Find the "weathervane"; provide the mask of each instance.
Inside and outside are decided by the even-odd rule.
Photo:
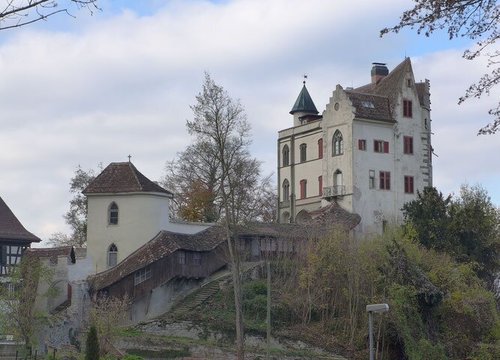
[[[129,163],[131,162],[131,155],[128,155]]]
[[[308,77],[307,73],[306,75],[305,73],[303,76],[304,80],[303,81],[304,86],[306,84],[306,80]]]

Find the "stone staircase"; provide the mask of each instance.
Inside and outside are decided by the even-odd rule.
[[[215,273],[211,276],[198,288],[194,290],[184,298],[172,306],[172,310],[163,315],[162,318],[168,320],[176,319],[182,317],[214,295],[220,288],[222,283],[227,282],[232,282],[231,271],[227,269],[225,269]],[[249,273],[261,265],[259,262],[247,262],[241,264],[241,274]]]
[[[213,275],[204,282],[203,284],[173,306],[171,311],[166,313],[162,318],[169,319],[175,319],[181,317],[186,314],[191,310],[194,309],[216,293],[220,288],[221,284],[229,279],[231,274],[229,270],[222,270]]]

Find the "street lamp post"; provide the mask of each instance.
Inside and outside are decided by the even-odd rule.
[[[388,304],[383,303],[385,304],[371,304],[366,306],[366,311],[368,312],[369,322],[369,360],[374,360],[374,354],[373,333],[373,313],[381,313],[386,312],[390,309],[389,308]]]

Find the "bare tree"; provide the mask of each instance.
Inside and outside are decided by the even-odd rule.
[[[120,298],[116,297],[100,296],[96,298],[92,301],[92,307],[90,313],[90,325],[95,327],[99,335],[99,346],[102,356],[109,352],[113,345],[113,341],[116,335],[116,330],[117,326],[121,325],[127,317],[127,312],[131,303],[130,299],[126,295]]]
[[[223,196],[223,175],[224,167],[219,152],[219,146],[216,142],[205,137],[196,136],[195,141],[183,151],[179,153],[174,161],[167,163],[163,184],[177,195],[174,202],[173,213],[185,220],[194,221],[214,222],[224,217],[225,211]],[[233,220],[237,223],[244,221],[273,221],[276,210],[276,192],[271,180],[271,176],[261,178],[260,162],[249,154],[247,144],[236,144],[236,139],[228,139],[226,158],[230,154],[230,160],[231,165],[224,176],[238,180],[231,184],[231,205]],[[248,141],[249,129],[245,129],[244,142]],[[242,116],[244,111],[239,104]],[[216,116],[225,116],[221,113]],[[220,107],[227,106],[223,103]]]
[[[419,34],[424,33],[427,37],[437,30],[446,29],[450,39],[465,37],[477,42],[473,49],[466,50],[463,55],[464,59],[472,60],[482,55],[488,57],[488,67],[491,71],[485,74],[474,84],[470,86],[459,100],[459,104],[470,98],[479,98],[484,95],[489,95],[492,88],[500,83],[500,50],[494,46],[500,35],[500,7],[496,0],[449,0],[445,1],[425,0],[414,0],[415,4],[413,8],[404,12],[401,16],[399,24],[381,30],[381,36],[391,32],[398,32],[405,27],[416,28]],[[488,113],[493,116],[493,121],[479,130],[479,134],[492,134],[500,130],[500,101],[496,106],[492,107]]]
[[[97,0],[64,0],[60,1],[54,0],[5,0],[0,8],[0,30],[4,30],[23,26],[37,22],[42,20],[46,20],[50,17],[57,14],[62,13],[72,16],[71,7],[76,10],[86,8],[91,14],[98,9]]]
[[[238,200],[246,190],[243,184],[244,180],[241,175],[250,176],[252,174],[242,174],[240,168],[243,161],[252,161],[249,154],[248,149],[250,142],[250,127],[246,119],[244,110],[239,101],[232,99],[226,91],[212,80],[209,74],[205,73],[205,80],[201,91],[196,97],[197,103],[191,107],[195,119],[187,121],[188,132],[196,137],[198,142],[210,144],[214,151],[213,155],[219,164],[219,170],[220,184],[219,189],[232,272],[235,304],[236,332],[236,347],[238,359],[244,359],[244,334],[241,285],[240,262],[235,243],[238,235],[234,232],[236,224],[239,218],[240,204]]]
[[[73,197],[70,201],[70,209],[64,214],[64,218],[67,224],[71,227],[72,231],[71,235],[69,235],[59,232],[52,234],[49,240],[49,243],[54,246],[60,246],[69,245],[77,247],[82,247],[86,246],[87,223],[87,197],[81,193],[95,177],[95,172],[91,169],[85,171],[79,165],[70,181],[70,191],[73,195]],[[98,166],[102,171],[102,163]]]
[[[25,254],[19,266],[14,267],[10,275],[9,282],[0,283],[0,309],[2,313],[2,330],[7,331],[19,338],[23,340],[26,348],[30,348],[34,343],[35,332],[44,322],[48,317],[47,313],[35,307],[35,302],[37,295],[46,296],[50,297],[56,295],[56,291],[52,284],[53,272],[42,264],[39,258],[31,254]],[[50,284],[49,288],[46,294],[38,294],[38,284],[44,282]]]

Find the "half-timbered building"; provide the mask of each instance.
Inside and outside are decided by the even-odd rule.
[[[9,276],[14,267],[20,263],[22,255],[26,249],[30,247],[32,242],[39,242],[42,240],[24,228],[24,227],[4,201],[0,196],[0,278],[5,278]]]

